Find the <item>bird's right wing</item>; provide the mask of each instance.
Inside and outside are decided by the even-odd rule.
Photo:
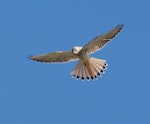
[[[101,49],[104,45],[105,45],[111,40],[120,32],[123,27],[123,24],[116,26],[115,28],[105,34],[99,36],[95,38],[83,47],[83,51],[84,50],[89,54]]]
[[[60,52],[62,51],[58,52],[55,52],[47,54],[45,54],[34,56],[29,56],[29,59],[36,61],[50,63],[62,63],[71,61],[79,59],[78,58],[78,57],[70,51]]]

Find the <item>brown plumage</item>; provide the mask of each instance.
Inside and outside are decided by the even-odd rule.
[[[113,29],[105,34],[99,36],[95,38],[83,47],[78,47],[80,46],[73,47],[72,51],[56,52],[51,53],[47,54],[40,55],[34,56],[29,56],[29,59],[41,62],[52,63],[61,63],[68,62],[76,60],[79,60],[78,64],[75,67],[71,73],[74,77],[78,79],[81,78],[83,81],[86,77],[86,79],[96,79],[104,72],[107,67],[107,65],[106,60],[98,59],[90,57],[89,58],[89,54],[93,53],[98,50],[99,50],[111,40],[120,32],[123,27],[123,24],[117,26]]]

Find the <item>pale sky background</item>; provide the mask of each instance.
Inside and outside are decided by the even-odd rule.
[[[0,69],[0,124],[150,124],[150,52],[150,1],[148,0],[90,0],[0,0],[0,56],[1,60]],[[81,46],[86,44],[93,38],[110,30],[117,25],[123,23],[125,26],[121,33],[100,51],[92,55],[92,56],[97,58],[106,59],[109,66],[104,75],[96,81],[84,81],[76,80],[69,74],[77,63],[78,62],[73,62],[66,64],[46,64],[34,62],[27,59],[27,55],[35,55],[64,50],[71,50],[73,46]]]

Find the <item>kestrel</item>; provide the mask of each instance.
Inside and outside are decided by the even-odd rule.
[[[75,67],[71,73],[75,78],[84,80],[85,79],[89,80],[92,79],[96,79],[103,74],[104,70],[108,67],[107,66],[106,60],[94,58],[89,56],[89,54],[93,53],[98,50],[99,50],[111,40],[122,30],[123,26],[123,24],[116,26],[115,28],[104,34],[97,37],[92,40],[87,44],[84,46],[76,46],[71,49],[73,50],[67,51],[62,51],[45,54],[34,56],[29,56],[29,59],[41,62],[50,63],[61,63],[68,62],[76,60],[79,60],[78,64]]]

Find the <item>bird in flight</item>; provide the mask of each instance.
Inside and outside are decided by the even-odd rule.
[[[88,80],[93,79],[91,80],[96,79],[103,74],[103,73],[107,67],[107,65],[106,60],[94,58],[89,56],[89,54],[93,53],[98,50],[102,49],[103,45],[104,46],[111,40],[122,30],[123,26],[123,24],[119,25],[118,25],[113,29],[106,33],[95,38],[88,43],[84,46],[76,46],[72,48],[73,49],[69,51],[65,51],[53,52],[51,53],[34,56],[29,56],[29,59],[40,62],[51,63],[63,63],[72,61],[76,60],[80,60],[79,61],[71,73],[76,79],[80,79],[82,80],[86,79]]]

